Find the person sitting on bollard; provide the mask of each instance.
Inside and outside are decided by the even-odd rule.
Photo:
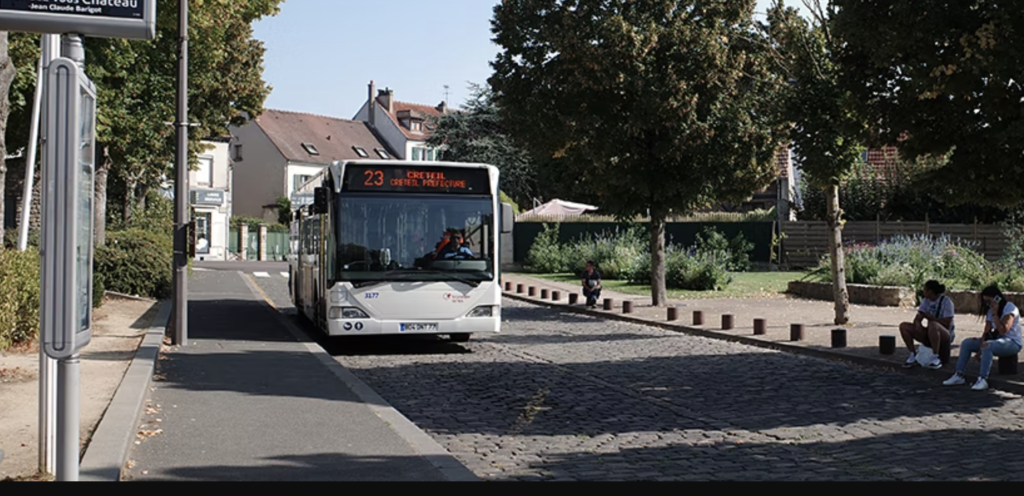
[[[924,288],[924,296],[916,318],[913,323],[903,323],[900,327],[900,332],[907,347],[910,352],[910,356],[903,367],[911,368],[919,364],[915,342],[921,342],[924,350],[930,348],[934,353],[933,358],[926,363],[919,363],[937,371],[943,367],[940,356],[941,345],[944,341],[952,344],[955,339],[955,309],[952,300],[945,295],[946,287],[936,281],[928,281]],[[922,324],[925,319],[929,322],[927,328]]]
[[[983,337],[966,340],[962,343],[956,374],[943,384],[947,386],[966,385],[965,376],[966,369],[973,354],[978,353],[981,357],[981,370],[978,379],[972,389],[976,391],[983,391],[989,388],[988,380],[994,357],[1010,356],[1021,353],[1023,345],[1022,338],[1021,313],[1017,306],[1007,300],[1000,290],[993,286],[982,291],[982,314],[987,316]],[[1000,316],[997,320],[996,315]]]
[[[595,265],[593,261],[586,262],[586,268],[582,277],[583,293],[587,301],[586,304],[588,308],[597,308],[597,303],[600,298],[602,288],[601,277],[600,273],[595,269]]]

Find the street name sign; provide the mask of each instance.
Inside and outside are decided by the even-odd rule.
[[[156,33],[156,0],[0,0],[0,31],[27,32],[53,34],[77,34],[88,37],[154,40]]]

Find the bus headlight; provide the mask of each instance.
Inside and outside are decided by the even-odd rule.
[[[367,319],[370,317],[364,312],[357,308],[336,307],[332,307],[329,312],[329,318],[332,320],[347,319]]]
[[[478,307],[468,314],[468,318],[474,318],[493,317],[493,307],[489,306],[484,306],[482,307]]]

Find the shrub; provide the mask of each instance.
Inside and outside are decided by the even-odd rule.
[[[732,255],[726,251],[691,248],[682,248],[676,245],[671,245],[666,248],[665,259],[666,287],[670,289],[696,291],[715,291],[725,289],[734,280],[727,267]],[[649,285],[651,280],[651,259],[649,251],[639,258],[639,262],[628,280],[630,284]]]
[[[728,241],[724,234],[711,227],[705,228],[704,235],[697,235],[697,249],[705,251],[715,251],[729,254],[728,270],[736,272],[743,272],[751,270],[753,266],[750,259],[750,255],[754,249],[754,245],[746,240],[742,232],[731,241]]]
[[[134,229],[128,231],[108,233],[107,244],[97,249],[95,257],[95,271],[101,275],[106,290],[132,295],[162,299],[171,295],[173,276],[173,242],[170,234],[157,234],[147,231]]]
[[[584,272],[586,261],[594,261],[603,278],[610,280],[629,280],[632,272],[636,270],[639,261],[648,251],[647,235],[641,227],[635,226],[625,231],[618,229],[614,232],[607,232],[580,239],[566,247],[565,252],[569,271],[577,274]]]
[[[982,256],[972,249],[974,243],[956,242],[947,236],[936,238],[918,235],[914,236],[897,236],[876,246],[861,244],[845,247],[845,266],[848,283],[878,286],[897,286],[920,290],[926,281],[932,279],[941,281],[950,289],[975,289],[983,287],[992,277],[992,268]],[[826,255],[812,273],[814,277],[825,282],[831,282],[831,257]]]
[[[544,224],[544,230],[536,239],[530,249],[526,262],[526,269],[531,272],[546,274],[564,273],[567,269],[567,262],[564,250],[560,243],[559,236],[559,224],[552,226]]]
[[[0,248],[0,294],[5,295],[0,301],[0,350],[5,350],[14,345],[30,342],[38,336],[39,328],[40,294],[40,254],[36,249],[30,248],[25,252]]]

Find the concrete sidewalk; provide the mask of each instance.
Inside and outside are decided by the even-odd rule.
[[[124,479],[144,481],[191,480],[218,481],[416,481],[477,480],[472,473],[345,370],[263,300],[258,289],[236,272],[199,272],[189,279],[189,347],[167,351],[160,359],[137,439],[126,467]]]
[[[661,327],[667,329],[807,355],[847,361],[864,365],[901,370],[909,354],[899,332],[900,323],[913,321],[917,310],[851,305],[851,323],[844,326],[834,326],[835,312],[832,302],[807,300],[783,295],[773,299],[748,299],[671,300],[668,306],[677,308],[678,321],[668,322],[667,309],[652,308],[651,298],[604,290],[598,309],[586,310],[582,290],[577,285],[555,282],[520,274],[503,274],[502,286],[511,282],[513,291],[504,293],[507,297],[577,312],[608,317]],[[950,362],[940,371],[916,368],[910,372],[932,375],[940,383],[954,374],[960,346],[964,339],[980,337],[985,323],[977,316],[957,314],[956,318],[956,339],[951,351]],[[993,364],[989,382],[993,388],[1024,395],[1024,369],[1015,375],[1000,375],[997,358]],[[895,337],[897,342],[895,354],[882,355],[880,345],[881,336]],[[832,331],[838,328],[846,329],[846,347],[832,348]],[[791,328],[793,324],[804,325],[804,340],[791,341]],[[723,329],[722,315],[733,315],[735,328],[727,331]],[[766,323],[765,335],[755,335],[755,319],[764,319]],[[975,377],[980,367],[980,360],[974,356],[967,374]],[[568,306],[569,296],[574,293],[579,294],[579,303],[574,307]],[[612,311],[604,311],[602,306],[604,298],[613,300]],[[703,312],[703,325],[695,325],[693,313]],[[625,314],[622,304],[627,301],[633,303],[633,313]],[[551,301],[552,291],[561,291],[561,302]],[[528,291],[531,286],[535,289],[535,297],[530,297]],[[550,292],[546,301],[542,297],[542,290]],[[523,285],[524,293],[516,293],[519,285]]]

